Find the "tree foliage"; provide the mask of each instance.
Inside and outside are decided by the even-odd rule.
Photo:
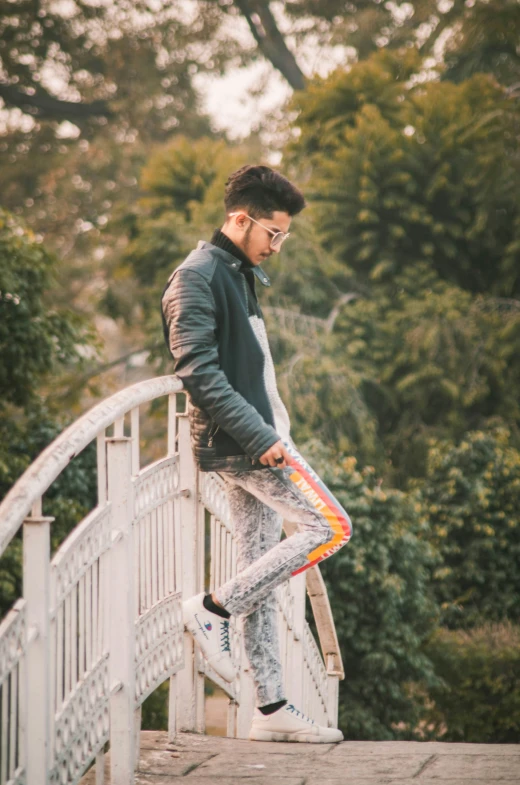
[[[459,83],[477,73],[492,73],[501,84],[513,86],[517,84],[520,77],[520,7],[515,0],[489,0],[485,3],[482,0],[464,8],[458,24],[454,25],[453,32],[447,42],[444,60],[446,68],[443,77]]]
[[[11,215],[5,211],[0,211],[0,393],[3,405],[10,403],[19,406],[27,406],[38,392],[39,384],[61,366],[81,360],[79,348],[93,339],[85,322],[69,310],[53,307],[51,287],[56,259]]]
[[[396,276],[391,285],[373,285],[370,299],[358,298],[342,309],[336,321],[334,335],[336,364],[362,377],[361,397],[375,422],[379,446],[384,446],[377,465],[400,486],[406,486],[407,478],[425,475],[430,438],[461,438],[466,431],[477,428],[489,428],[500,423],[509,425],[518,445],[520,433],[520,413],[517,394],[520,384],[515,357],[520,349],[520,306],[514,301],[477,296],[443,281],[423,262]]]
[[[325,250],[344,267],[349,290],[356,295],[342,305],[321,352],[304,351],[288,375],[288,382],[301,392],[288,400],[298,439],[311,427],[371,464],[404,489],[410,477],[425,475],[429,438],[461,438],[467,430],[507,423],[518,446],[520,433],[519,380],[514,358],[519,352],[520,320],[518,250],[520,205],[517,181],[518,162],[513,143],[518,115],[515,101],[487,77],[479,76],[458,85],[435,81],[424,84],[413,80],[421,65],[413,51],[402,56],[384,51],[346,71],[340,69],[326,80],[317,80],[296,100],[299,134],[290,145],[287,157],[306,180],[312,216]],[[352,428],[352,413],[362,414]]]
[[[145,128],[167,131],[178,124],[180,114],[193,99],[192,76],[199,71],[217,70],[221,65],[224,51],[226,59],[238,53],[233,40],[218,34],[222,16],[218,5],[210,2],[191,3],[187,8],[179,3],[118,0],[110,4],[94,4],[78,0],[72,0],[66,9],[47,2],[36,5],[25,0],[16,0],[0,5],[0,54],[4,77],[0,86],[0,95],[8,105],[14,105],[40,119],[70,120],[81,125],[90,120],[98,123],[108,118],[124,121],[144,134]],[[198,45],[202,40],[207,44],[203,54]],[[54,82],[48,76],[54,72]],[[56,77],[60,86],[56,91]]]
[[[520,282],[517,260],[519,241],[518,157],[515,152],[515,130],[519,117],[517,103],[488,77],[476,76],[459,85],[431,82],[410,86],[410,80],[420,64],[413,55],[403,58],[385,51],[368,61],[317,83],[298,99],[300,137],[293,144],[293,156],[311,157],[312,175],[310,186],[317,221],[325,246],[351,267],[363,281],[388,279],[408,265],[425,261],[444,279],[473,292],[510,297],[518,295]]]
[[[476,0],[470,3],[460,0],[446,3],[417,0],[405,3],[382,3],[377,0],[356,0],[346,3],[341,0],[290,0],[284,7],[292,23],[291,32],[298,42],[305,41],[311,29],[315,38],[322,44],[346,46],[356,51],[357,60],[365,60],[377,51],[383,49],[415,48],[424,57],[435,56],[445,79],[458,82],[480,73],[493,73],[502,84],[514,85],[518,82],[520,55],[518,44],[520,37],[520,14],[516,0]]]
[[[5,211],[0,211],[0,497],[1,500],[37,456],[69,424],[54,399],[60,373],[73,367],[76,373],[82,366],[84,349],[95,346],[92,332],[87,322],[69,309],[54,306],[53,297],[57,287],[56,278],[58,262],[21,222]],[[94,442],[60,475],[43,499],[43,513],[57,518],[52,527],[52,544],[54,549],[95,504],[97,491],[95,475],[96,451]],[[16,536],[0,560],[0,610],[3,614],[21,594],[21,538]],[[46,388],[52,378],[53,385],[50,390]]]

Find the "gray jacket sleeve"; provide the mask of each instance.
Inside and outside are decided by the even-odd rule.
[[[256,409],[243,398],[230,384],[219,363],[215,301],[207,280],[197,272],[189,269],[181,269],[175,273],[172,282],[163,297],[162,304],[164,315],[169,328],[169,345],[174,361],[174,372],[180,378],[195,404],[207,412],[210,417],[239,444],[250,457],[256,460],[280,438],[272,426],[267,423]]]

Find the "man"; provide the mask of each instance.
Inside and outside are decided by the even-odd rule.
[[[298,452],[291,439],[289,417],[277,389],[274,368],[256,289],[257,281],[267,287],[271,283],[259,264],[277,252],[289,236],[290,220],[306,206],[300,191],[283,176],[267,167],[247,165],[230,176],[225,189],[226,220],[221,230],[216,230],[210,242],[202,242],[171,275],[162,296],[164,335],[174,361],[174,369],[190,395],[188,407],[192,445],[200,470],[217,472],[226,483],[237,548],[237,575],[211,594],[190,598],[183,604],[184,622],[214,669],[225,679],[232,682],[235,674],[230,655],[228,620],[231,614],[244,616],[244,645],[255,683],[257,702],[250,734],[252,740],[330,742],[343,740],[340,730],[320,727],[288,702],[283,683],[277,628],[275,587],[336,551],[351,538],[351,523],[345,511]],[[296,533],[280,542],[283,518],[298,525]]]

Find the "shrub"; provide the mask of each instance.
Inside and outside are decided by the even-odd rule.
[[[423,523],[414,504],[400,491],[383,489],[371,466],[357,472],[355,458],[335,456],[318,443],[306,445],[304,453],[352,518],[354,532],[352,541],[331,558],[326,560],[321,567],[327,586],[343,660],[346,677],[340,684],[339,721],[346,738],[382,740],[411,737],[420,715],[421,703],[407,690],[407,681],[421,681],[431,684],[435,678],[431,664],[422,648],[437,623],[438,612],[429,592],[428,577],[431,564],[431,550],[421,536]]]
[[[520,736],[520,627],[507,622],[502,624],[487,624],[469,631],[440,629],[425,649],[443,683],[429,690],[429,697],[432,703],[427,713],[427,724],[432,735],[444,741],[483,743],[518,743]]]
[[[520,452],[509,445],[509,435],[506,429],[498,429],[493,433],[471,432],[457,445],[447,441],[433,443],[429,453],[426,479],[419,490],[424,512],[429,522],[428,538],[438,555],[438,563],[432,574],[434,589],[444,614],[443,625],[452,628],[478,626],[485,620],[499,622],[508,619],[518,624],[520,619]]]

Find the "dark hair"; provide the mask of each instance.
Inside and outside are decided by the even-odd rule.
[[[230,175],[226,183],[224,200],[227,213],[240,207],[246,209],[248,213],[255,217],[271,218],[274,211],[286,212],[291,216],[298,214],[306,205],[304,197],[300,190],[281,174],[266,166],[256,165],[246,165]]]

